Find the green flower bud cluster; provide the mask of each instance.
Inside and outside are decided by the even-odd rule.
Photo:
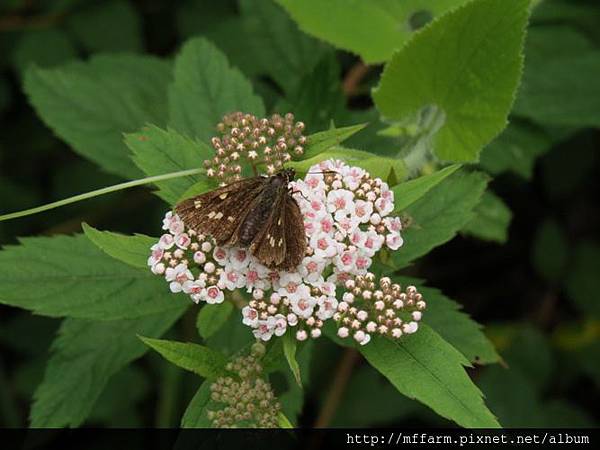
[[[219,404],[220,408],[208,411],[208,417],[214,428],[236,428],[240,427],[253,428],[278,428],[278,416],[281,408],[269,382],[262,377],[263,368],[259,361],[266,351],[264,345],[258,343],[253,345],[250,355],[237,357],[225,367],[233,376],[219,377],[211,386],[211,399],[214,403]]]

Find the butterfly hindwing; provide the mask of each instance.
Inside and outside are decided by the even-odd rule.
[[[303,217],[300,209],[297,203],[291,195],[286,195],[284,207],[285,213],[285,231],[286,253],[285,258],[282,266],[288,268],[296,267],[303,259],[305,255],[307,244]]]
[[[270,214],[260,233],[256,235],[250,246],[251,251],[263,265],[274,268],[278,268],[284,262],[286,250],[285,229],[285,217],[283,205],[287,194],[284,192],[277,196]]]
[[[255,177],[226,185],[217,189],[183,201],[175,207],[175,211],[188,227],[199,233],[211,235],[220,246],[235,239],[235,233],[240,224],[251,210],[251,206],[259,196],[264,186],[265,181],[264,177]]]
[[[290,270],[296,267],[303,259],[306,248],[306,239],[302,215],[296,202],[285,188],[279,196],[263,232],[252,242],[251,250],[254,246],[253,254],[266,266],[283,270]]]

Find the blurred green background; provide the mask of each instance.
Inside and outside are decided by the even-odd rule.
[[[508,220],[510,212],[493,206],[478,219],[490,221],[488,240],[475,239],[468,226],[459,237],[423,258],[410,270],[464,305],[464,310],[483,325],[504,359],[504,365],[478,366],[469,372],[486,395],[488,405],[504,426],[597,426],[600,422],[600,360],[599,243],[600,137],[600,6],[597,1],[545,1],[540,2],[534,10],[526,47],[526,68],[509,127],[483,153],[480,166],[495,177],[490,187],[513,213],[507,229],[493,230],[498,214]],[[1,0],[0,5],[0,213],[22,209],[119,182],[121,178],[105,173],[67,148],[38,118],[24,95],[21,82],[24,71],[32,62],[46,68],[99,52],[144,52],[170,58],[187,37],[205,34],[250,78],[270,109],[298,99],[282,100],[281,88],[252,46],[256,33],[252,15],[235,1],[108,0],[104,1],[60,0]],[[176,426],[200,380],[150,353],[115,376],[95,407],[87,424],[106,426]],[[332,117],[340,125],[372,120],[374,125],[353,139],[350,146],[385,152],[393,148],[393,141],[374,133],[384,125],[377,123],[368,91],[377,83],[381,67],[362,68],[356,57],[323,44],[325,56],[314,71],[309,67],[307,80],[324,88],[328,101],[318,105],[301,105],[296,113],[314,132],[326,127]],[[59,322],[0,305],[0,426],[26,426],[31,397],[42,376],[50,345]],[[137,189],[109,195],[20,220],[0,223],[0,245],[15,244],[18,236],[79,233],[82,220],[102,229],[156,235],[165,206],[146,189]],[[360,360],[355,361],[350,381],[329,425],[340,426],[450,425],[423,407],[400,396],[376,371]],[[314,344],[308,387],[300,423],[307,427],[315,424],[342,352],[323,338]],[[167,338],[187,341],[190,327],[184,319]],[[276,46],[279,36],[261,36],[263,47]],[[269,5],[277,10],[276,21],[288,18],[278,6]],[[350,81],[357,70],[361,74],[357,83]]]

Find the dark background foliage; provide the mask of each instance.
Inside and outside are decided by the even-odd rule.
[[[526,49],[527,62],[519,98],[508,130],[485,150],[480,165],[495,176],[490,187],[513,212],[504,243],[473,238],[468,230],[420,260],[411,270],[462,303],[466,312],[485,325],[505,364],[475,367],[470,373],[487,397],[487,404],[504,426],[597,426],[600,420],[600,307],[597,299],[600,213],[596,194],[600,191],[599,135],[600,104],[587,100],[600,97],[600,7],[592,1],[544,1],[535,9]],[[121,181],[74,153],[39,120],[22,91],[22,76],[28,64],[49,67],[99,52],[145,52],[169,58],[189,36],[206,35],[249,77],[270,108],[280,100],[281,84],[264,70],[263,63],[246,45],[252,33],[242,21],[237,2],[141,0],[130,1],[4,0],[0,6],[0,213],[8,212],[44,203]],[[380,375],[357,357],[343,352],[324,338],[314,347],[306,399],[299,423],[356,426],[383,425],[449,425],[416,402],[403,398]],[[176,426],[200,379],[171,365],[152,352],[112,378],[86,423],[105,426]],[[59,321],[2,306],[0,312],[0,426],[26,426],[31,397],[42,377],[50,346]],[[147,190],[140,188],[110,195],[16,221],[0,223],[0,245],[13,244],[19,236],[79,233],[82,220],[102,229],[155,234],[165,206]],[[378,80],[381,67],[364,68],[356,57],[327,47],[315,76],[328,77],[323,82],[333,94],[317,108],[311,104],[296,112],[314,132],[326,127],[332,117],[340,125],[373,119],[369,90]],[[168,339],[191,340],[195,334],[195,316],[188,314],[171,331]],[[392,144],[371,131],[353,141],[357,147],[369,138],[382,153]],[[339,399],[332,395],[333,383],[345,388]],[[34,276],[23,289],[41,289]],[[490,156],[492,150],[507,153],[506,161]],[[580,64],[583,51],[588,57],[584,66]],[[272,63],[284,66],[289,63],[282,59]]]

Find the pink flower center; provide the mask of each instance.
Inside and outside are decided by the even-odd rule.
[[[313,189],[317,187],[319,183],[319,179],[317,178],[309,178],[307,181],[307,185]]]
[[[367,238],[364,245],[368,248],[373,248],[374,243],[372,238]]]
[[[335,205],[337,209],[341,209],[345,208],[346,204],[345,198],[339,197],[334,200],[334,205]]]
[[[368,264],[368,260],[366,258],[360,257],[358,258],[357,259],[356,264],[357,268],[362,269],[363,269],[367,268]]]
[[[310,306],[310,305],[307,299],[300,299],[298,302],[298,307],[303,311],[309,308]]]
[[[236,257],[239,262],[243,262],[246,258],[246,251],[242,250],[241,250],[237,252]]]
[[[311,203],[311,208],[315,211],[320,211],[322,208],[322,203],[315,200],[314,199]]]
[[[289,293],[295,293],[298,287],[297,283],[291,282],[287,284],[286,289]]]
[[[229,272],[227,275],[227,279],[232,282],[236,282],[238,279],[238,274],[235,272]]]
[[[333,227],[333,226],[332,222],[326,219],[325,218],[322,222],[321,220],[321,229],[325,232],[327,233],[331,231]]]
[[[307,267],[308,272],[310,272],[312,273],[317,271],[318,270],[318,266],[316,262],[312,261],[308,263],[306,267]]]
[[[220,292],[218,288],[216,287],[210,287],[207,292],[208,296],[214,299],[218,297]]]
[[[341,260],[344,265],[351,265],[352,263],[352,255],[348,253],[346,253],[342,255]]]
[[[252,270],[247,272],[247,279],[249,283],[253,283],[257,281],[259,277],[257,271]]]
[[[193,285],[190,289],[190,292],[194,294],[197,294],[201,292],[201,287],[197,285]]]
[[[215,257],[218,259],[224,259],[226,255],[226,253],[224,249],[220,248],[218,249],[217,249],[215,253]]]
[[[327,249],[328,245],[327,240],[323,238],[318,240],[317,245],[319,249],[323,250]]]
[[[188,280],[187,274],[185,273],[180,273],[176,275],[176,281],[180,283],[182,283]]]

